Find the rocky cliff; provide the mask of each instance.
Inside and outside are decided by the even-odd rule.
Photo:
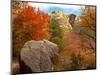
[[[64,33],[65,34],[72,31],[72,23],[71,22],[75,20],[76,19],[72,17],[74,16],[70,14],[65,14],[60,11],[55,11],[50,14],[51,19],[54,18],[58,21],[59,25],[62,29]],[[73,19],[72,20],[72,18],[73,18]],[[75,22],[73,22],[73,23],[74,23]]]

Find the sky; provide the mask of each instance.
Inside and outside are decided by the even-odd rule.
[[[82,15],[81,14],[81,10],[78,9],[77,11],[76,9],[74,10],[75,9],[65,8],[60,7],[52,6],[50,7],[49,7],[45,9],[44,8],[44,12],[51,13],[54,11],[60,11],[66,14],[74,14],[78,16]]]
[[[54,11],[60,11],[66,14],[76,14],[74,15],[80,16],[82,14],[80,9],[84,7],[85,6],[75,5],[70,5],[56,4],[51,4],[41,3],[37,3],[29,2],[29,4],[33,7],[39,8],[40,10],[45,12],[48,13],[52,13]]]

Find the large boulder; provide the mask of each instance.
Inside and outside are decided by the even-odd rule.
[[[26,42],[24,46],[21,51],[20,55],[21,63],[21,69],[22,67],[21,72],[22,73],[37,72],[52,71],[53,71],[53,65],[51,57],[52,59],[54,56],[58,54],[58,49],[57,45],[47,40],[40,41],[36,41],[32,40],[27,42]]]

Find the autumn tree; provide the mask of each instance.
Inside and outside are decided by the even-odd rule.
[[[12,26],[11,27],[12,27],[12,38],[13,40],[12,40],[12,46],[13,46],[13,56],[16,57],[19,55],[19,52],[24,43],[23,45],[26,41],[29,40],[28,38],[30,38],[30,37],[27,37],[28,36],[24,37],[28,33],[27,30],[25,28],[24,29],[22,23],[20,21],[18,17],[18,14],[22,12],[22,10],[24,8],[24,3],[20,1],[15,1],[16,0],[12,1]],[[27,3],[25,3],[27,5]],[[27,40],[25,40],[26,38]],[[23,33],[25,33],[23,34]],[[26,30],[26,31],[25,30]],[[24,37],[24,38],[23,38]]]
[[[79,34],[82,41],[82,47],[85,47],[82,49],[88,50],[86,49],[90,49],[94,51],[95,51],[95,47],[96,35],[96,7],[92,6],[85,6],[85,8],[82,8],[82,15],[80,17],[80,22],[78,22],[77,26],[73,27],[74,31],[75,32]]]
[[[95,54],[96,56],[96,7],[92,6],[85,6],[85,8],[82,8],[82,15],[78,18],[81,20],[74,25],[77,25],[73,27],[74,32],[78,34],[81,40],[79,41],[81,41],[80,46],[81,44],[80,48],[81,46],[82,55],[84,59],[83,61],[85,61],[83,64],[88,68],[95,68],[96,64],[95,59],[96,61],[95,57],[96,59]],[[86,64],[87,62],[87,66]]]
[[[19,56],[20,50],[25,43],[26,42],[33,39],[34,40],[38,40],[36,41],[44,39],[48,39],[48,26],[49,16],[47,14],[43,12],[38,9],[38,11],[35,7],[31,7],[28,3],[24,2],[26,3],[19,1],[14,1],[16,2],[12,3],[12,31],[13,35],[12,33],[13,43],[13,55],[15,56]]]
[[[38,40],[47,39],[48,37],[48,26],[49,16],[45,13],[39,10],[40,9],[36,10],[37,9],[30,6],[26,6],[28,7],[25,7],[21,13],[19,14],[19,18],[22,23],[26,26],[28,27],[32,27],[33,29],[33,31],[32,36],[34,40]]]
[[[91,7],[86,6],[84,10],[83,8],[83,15],[85,15],[81,17],[81,25],[84,27],[82,31],[81,32],[82,36],[83,34],[82,38],[83,36],[86,40],[87,37],[88,45],[88,46],[85,45],[86,48],[91,49],[94,51],[95,51],[95,47],[96,35],[96,8],[91,6]],[[84,40],[83,39],[83,41],[84,41]]]
[[[12,63],[11,65],[12,67],[11,66],[12,72],[13,74],[18,73],[19,73],[20,68],[19,63],[19,58],[20,50],[25,42],[26,40],[26,39],[30,40],[27,38],[23,38],[25,34],[26,35],[26,33],[24,34],[21,34],[25,32],[24,30],[26,30],[22,27],[24,26],[20,23],[19,24],[18,18],[18,14],[22,11],[22,7],[23,8],[26,3],[27,5],[27,2],[24,3],[20,1],[14,0],[12,0],[11,4],[12,6],[12,10],[11,8],[12,12],[11,11],[12,15],[11,17],[12,19],[12,26],[11,24],[12,30],[12,40],[13,38],[12,43],[12,56],[13,54]]]

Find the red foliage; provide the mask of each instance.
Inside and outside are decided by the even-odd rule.
[[[29,27],[33,27],[33,31],[32,35],[34,40],[38,40],[47,39],[48,37],[48,33],[47,29],[48,31],[48,26],[49,16],[45,13],[39,10],[40,9],[36,10],[37,9],[30,6],[25,6],[27,7],[23,8],[22,12],[19,14],[19,18],[22,23],[24,23],[25,26]]]
[[[65,40],[66,40],[68,44],[67,43],[67,48],[72,49],[76,49],[81,48],[81,40],[79,36],[79,35],[76,34],[72,32],[73,33],[70,33],[65,36]]]

